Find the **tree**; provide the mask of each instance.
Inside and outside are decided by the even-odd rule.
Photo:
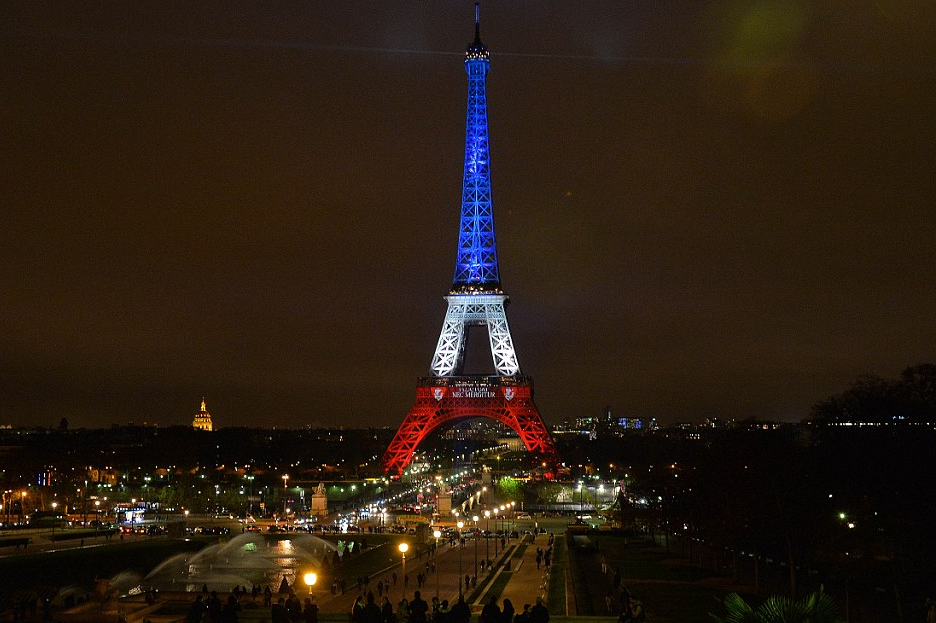
[[[840,615],[837,605],[824,591],[821,585],[819,590],[802,599],[794,599],[778,596],[771,596],[755,609],[736,593],[727,594],[723,602],[727,614],[722,618],[710,612],[712,619],[718,623],[842,623],[844,619]]]
[[[506,476],[500,479],[497,483],[498,495],[504,499],[512,500],[516,500],[520,499],[521,491],[521,483],[513,478]]]

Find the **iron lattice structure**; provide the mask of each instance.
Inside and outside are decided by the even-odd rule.
[[[496,420],[517,432],[528,451],[541,454],[550,464],[559,461],[556,447],[533,400],[532,378],[522,376],[505,313],[508,298],[501,289],[496,249],[491,188],[486,88],[486,77],[490,68],[488,51],[480,40],[479,23],[476,4],[475,40],[466,50],[465,66],[468,77],[468,96],[464,174],[460,226],[453,286],[447,298],[448,308],[431,366],[431,376],[419,379],[416,400],[384,455],[382,463],[385,471],[400,474],[411,461],[416,448],[432,430],[447,422],[468,417],[483,417]],[[464,376],[463,369],[467,328],[474,325],[486,326],[497,376]]]

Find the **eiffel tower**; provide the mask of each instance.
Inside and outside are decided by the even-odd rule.
[[[454,280],[446,299],[448,308],[430,368],[430,376],[418,379],[416,400],[383,456],[382,464],[385,471],[400,474],[411,461],[416,447],[433,430],[445,423],[468,417],[484,417],[499,421],[517,433],[528,451],[537,453],[552,465],[559,461],[556,447],[533,400],[532,379],[522,375],[511,336],[505,310],[508,298],[501,289],[495,239],[491,188],[486,87],[486,77],[490,69],[489,54],[480,37],[479,9],[476,3],[475,38],[466,50],[465,66],[468,77],[468,96],[462,204]],[[469,327],[486,326],[496,374],[492,376],[465,375],[466,339]]]

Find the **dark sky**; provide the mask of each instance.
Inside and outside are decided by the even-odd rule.
[[[417,376],[427,374],[453,274],[461,190],[466,95],[463,50],[473,37],[473,1],[76,2],[4,2],[0,10],[0,424],[103,426],[131,421],[187,425],[204,395],[218,426],[399,425],[413,401]],[[512,300],[508,315],[523,371],[535,378],[537,403],[549,424],[611,406],[621,415],[655,416],[663,423],[718,417],[803,418],[811,406],[865,372],[894,377],[903,367],[936,359],[936,10],[931,0],[694,0],[566,2],[498,1],[482,5],[482,38],[492,53],[488,86],[494,197],[502,283]]]

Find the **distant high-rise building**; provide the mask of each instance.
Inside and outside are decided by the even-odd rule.
[[[212,421],[210,413],[206,410],[206,403],[204,397],[202,397],[200,412],[196,413],[192,425],[194,429],[211,432],[213,429]]]

